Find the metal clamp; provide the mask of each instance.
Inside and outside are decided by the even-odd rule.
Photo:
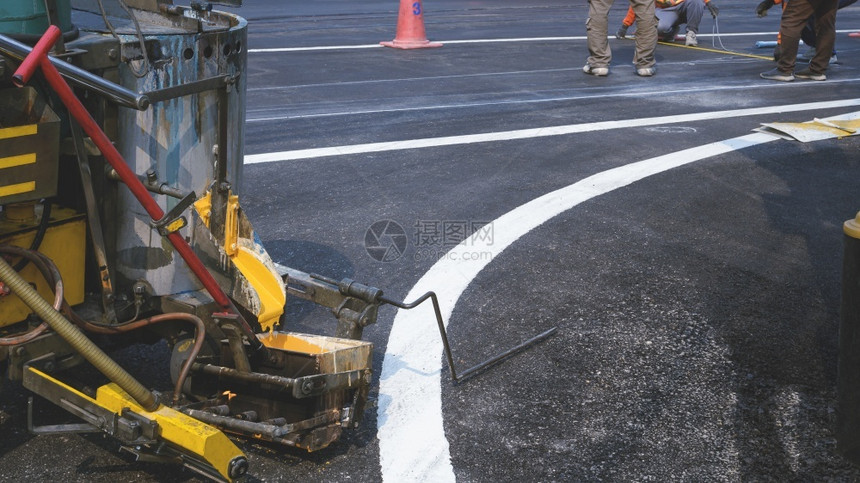
[[[188,225],[187,224],[187,219],[181,214],[197,200],[196,194],[192,191],[170,210],[163,215],[161,219],[151,221],[150,225],[158,231],[160,235],[165,237]]]

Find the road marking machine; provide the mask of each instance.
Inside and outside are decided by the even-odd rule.
[[[324,448],[362,421],[372,377],[372,344],[361,340],[363,328],[375,322],[379,306],[389,304],[405,310],[432,298],[453,379],[461,379],[548,335],[551,331],[457,376],[434,293],[408,304],[391,300],[373,286],[276,267],[239,204],[243,157],[248,23],[239,16],[214,10],[209,2],[178,6],[167,0],[5,0],[0,8],[0,363],[6,377],[78,417],[81,423],[43,427],[41,431],[101,430],[115,438],[121,447],[143,460],[181,464],[215,480],[234,481],[248,475],[248,460],[230,438],[247,437],[314,451]],[[108,347],[165,340],[172,354],[166,364],[173,387],[151,390],[108,355]],[[288,294],[330,308],[337,322],[334,336],[286,332],[284,309]],[[109,381],[96,388],[76,378],[81,365],[90,364]],[[216,3],[238,6],[242,0],[222,0]]]

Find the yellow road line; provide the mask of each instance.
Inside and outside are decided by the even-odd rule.
[[[658,44],[691,49],[704,51],[709,52],[721,53],[736,56],[748,57],[753,58],[771,61],[773,61],[772,57],[765,56],[753,54],[748,54],[734,51],[715,49],[708,48],[695,46],[688,46],[683,44],[679,44],[672,42],[667,42],[659,41]]]

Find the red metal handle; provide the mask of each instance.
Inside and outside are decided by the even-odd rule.
[[[62,33],[57,26],[51,25],[20,65],[13,75],[12,80],[17,87],[22,87],[27,84],[38,66],[41,58],[46,58],[48,52],[53,46],[59,38]]]

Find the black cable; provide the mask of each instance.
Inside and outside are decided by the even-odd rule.
[[[51,204],[49,200],[45,200],[43,204],[42,216],[40,221],[39,228],[33,241],[29,249],[31,251],[38,251],[48,227],[51,210]],[[26,258],[21,258],[13,267],[16,272],[19,272],[26,267],[30,260]]]

